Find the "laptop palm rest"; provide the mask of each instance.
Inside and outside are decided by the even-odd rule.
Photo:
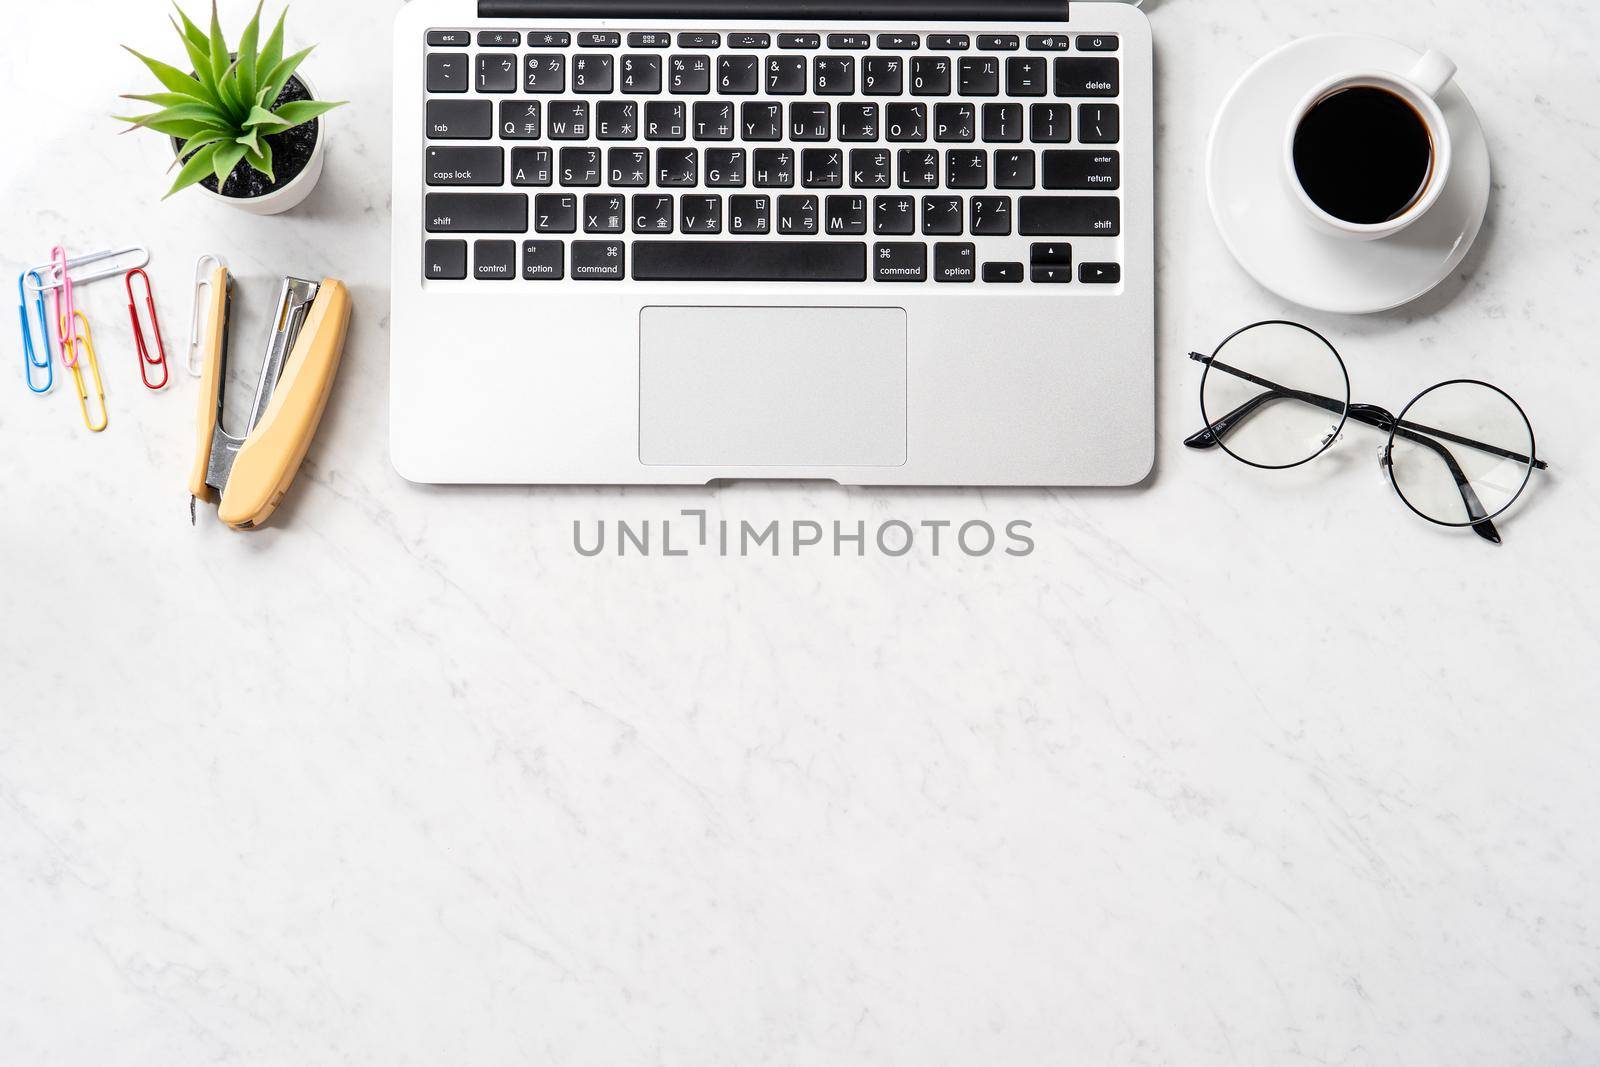
[[[642,310],[640,325],[640,460],[646,465],[816,467],[901,466],[907,461],[908,387],[907,314],[900,308],[741,308],[649,307]]]

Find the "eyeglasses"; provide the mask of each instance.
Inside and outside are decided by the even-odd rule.
[[[1197,451],[1218,448],[1249,466],[1272,470],[1290,469],[1317,459],[1336,443],[1350,420],[1389,434],[1378,460],[1397,494],[1411,511],[1430,522],[1447,527],[1471,528],[1488,542],[1502,543],[1492,520],[1509,510],[1528,486],[1534,470],[1549,469],[1537,456],[1533,429],[1521,406],[1501,389],[1481,381],[1461,379],[1441,383],[1421,393],[1396,416],[1378,406],[1351,402],[1350,377],[1340,354],[1321,334],[1299,323],[1277,320],[1252,324],[1228,337],[1211,355],[1189,354],[1207,367],[1201,386],[1201,410],[1207,426],[1184,443]]]

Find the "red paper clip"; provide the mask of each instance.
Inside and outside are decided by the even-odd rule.
[[[159,390],[165,387],[169,379],[166,354],[152,289],[147,273],[143,268],[134,268],[125,274],[125,285],[129,301],[129,312],[139,360],[141,377],[146,387],[151,390]],[[144,299],[148,309],[151,326],[155,337],[158,355],[152,360],[141,323],[132,281],[136,274],[143,280],[145,292]],[[160,367],[161,375],[159,382],[152,382],[149,368]]]

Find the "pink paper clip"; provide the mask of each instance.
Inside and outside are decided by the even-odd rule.
[[[151,390],[160,390],[168,384],[169,376],[166,353],[152,288],[147,272],[142,268],[134,268],[126,273],[124,277],[131,323],[138,356],[141,377],[146,387]],[[157,352],[156,358],[152,358],[142,325],[133,283],[135,275],[143,281],[144,302],[148,310],[151,329],[154,334]],[[149,368],[160,368],[160,381],[152,382]]]
[[[52,248],[50,265],[53,272],[59,272],[59,281],[54,288],[54,304],[58,327],[61,353],[64,366],[70,368],[76,365],[77,349],[72,340],[76,333],[74,318],[76,310],[68,256],[63,246],[58,245]]]

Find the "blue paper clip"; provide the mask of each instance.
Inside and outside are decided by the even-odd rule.
[[[50,334],[43,290],[43,277],[36,271],[28,271],[18,277],[19,308],[25,363],[25,383],[34,394],[44,394],[50,392],[54,385]],[[40,288],[35,290],[35,304],[41,336],[36,344],[30,326],[27,307],[27,292],[24,283],[30,276]],[[44,385],[36,385],[36,371],[44,371]],[[43,359],[38,358],[42,351]]]

